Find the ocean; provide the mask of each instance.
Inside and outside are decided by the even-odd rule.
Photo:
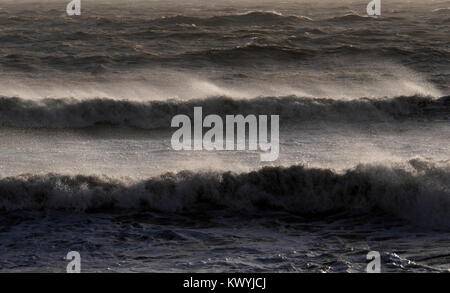
[[[81,0],[81,16],[67,16],[66,7],[70,1],[3,0],[0,7],[0,272],[66,272],[68,251],[80,252],[82,272],[366,272],[369,251],[380,252],[382,272],[450,272],[450,1],[382,1],[382,15],[373,18],[366,15],[368,0],[320,1],[256,1],[242,0],[138,1]],[[170,121],[176,115],[194,116],[194,107],[202,107],[204,115],[279,115],[279,158],[273,162],[260,161],[260,150],[174,150],[170,142],[174,131]]]

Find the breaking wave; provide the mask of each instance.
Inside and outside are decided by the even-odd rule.
[[[411,119],[450,120],[450,96],[437,99],[429,97],[414,96],[379,99],[364,98],[352,100],[340,100],[298,97],[299,96],[288,96],[286,97],[261,97],[250,99],[235,99],[227,97],[212,97],[207,99],[151,101],[144,102],[98,98],[81,100],[72,98],[32,100],[18,98],[0,97],[0,126],[7,127],[54,128],[80,128],[104,125],[149,129],[168,128],[174,115],[183,114],[193,117],[193,108],[197,106],[203,107],[203,115],[215,114],[223,116],[228,115],[280,115],[280,123],[285,124],[312,121],[355,122],[378,122]]]
[[[338,172],[328,169],[312,169],[297,165],[289,167],[268,167],[248,173],[190,172],[168,173],[144,181],[122,180],[93,176],[66,176],[54,174],[42,175],[24,175],[0,179],[0,210],[8,211],[25,210],[63,210],[75,212],[106,212],[116,210],[148,210],[169,213],[196,214],[211,211],[231,211],[230,215],[238,215],[261,214],[273,212],[284,212],[301,216],[325,216],[334,213],[343,213],[349,216],[374,213],[393,216],[410,221],[415,224],[437,228],[450,228],[450,161],[435,162],[421,159],[413,159],[406,163],[391,166],[381,165],[359,165],[344,172]]]

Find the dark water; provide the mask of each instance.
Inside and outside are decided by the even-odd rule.
[[[382,16],[371,19],[364,14],[368,1],[283,1],[194,1],[187,3],[164,1],[82,1],[82,16],[65,16],[65,1],[22,1],[2,2],[0,18],[0,271],[65,271],[65,254],[73,249],[81,253],[84,271],[153,272],[229,271],[250,272],[365,272],[367,251],[380,251],[383,272],[444,272],[450,269],[450,42],[450,1],[390,1],[382,4]],[[202,106],[205,114],[280,115],[280,160],[261,164],[257,151],[176,152],[170,146],[172,116],[179,114],[193,115],[194,106]]]

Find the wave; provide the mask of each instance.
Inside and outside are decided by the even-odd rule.
[[[179,15],[171,17],[164,17],[153,21],[153,23],[161,25],[178,25],[182,24],[186,25],[207,26],[225,26],[236,25],[240,26],[247,25],[285,25],[301,23],[312,20],[310,18],[302,16],[285,16],[277,12],[263,11],[253,11],[248,13],[214,16],[208,18],[194,17]]]
[[[183,114],[193,117],[193,108],[199,106],[203,107],[203,115],[215,114],[220,116],[241,114],[246,115],[280,115],[280,123],[287,124],[314,121],[347,122],[378,122],[403,120],[407,119],[450,120],[450,96],[434,99],[430,97],[415,96],[378,99],[363,98],[352,100],[338,100],[288,96],[284,97],[259,97],[251,99],[235,99],[227,97],[212,97],[205,99],[152,101],[144,102],[98,98],[78,100],[73,98],[30,100],[20,98],[0,97],[0,126],[6,127],[55,128],[82,128],[103,125],[149,129],[168,128],[174,115]]]
[[[320,53],[320,50],[316,50],[303,48],[294,48],[286,46],[272,45],[267,45],[250,44],[246,45],[225,49],[209,49],[201,51],[184,53],[177,56],[179,58],[191,61],[198,59],[206,60],[218,63],[222,63],[236,65],[242,64],[252,63],[256,60],[273,60],[277,62],[288,61],[293,61],[304,60],[308,58],[314,57]]]
[[[306,16],[284,15],[275,11],[251,11],[246,13],[214,16],[210,17],[198,17],[179,15],[152,20],[152,23],[160,25],[184,25],[207,26],[253,26],[258,25],[262,26],[281,25],[296,25],[316,21],[311,18]],[[344,15],[328,18],[321,21],[326,21],[342,23],[376,21],[388,21],[402,19],[398,17],[370,17],[366,15],[362,15],[355,13],[349,13]]]
[[[362,15],[355,13],[350,13],[340,16],[333,17],[329,19],[327,19],[328,21],[345,22],[365,21],[368,21],[377,20],[377,18],[366,16],[368,15]]]
[[[448,14],[450,11],[450,7],[444,7],[442,8],[437,8],[432,10],[431,12],[434,13],[443,13]]]
[[[447,64],[449,61],[448,57],[449,53],[446,49],[435,48],[429,47],[412,50],[404,47],[388,46],[356,46],[352,45],[332,46],[322,47],[317,49],[305,48],[296,48],[288,46],[276,45],[267,45],[249,44],[247,45],[224,49],[209,49],[196,52],[187,52],[173,57],[165,56],[161,59],[165,59],[170,62],[170,58],[176,58],[176,60],[186,60],[191,62],[208,61],[221,64],[237,66],[244,64],[254,64],[255,61],[261,62],[271,60],[275,62],[296,62],[308,60],[312,58],[323,58],[324,56],[355,57],[355,55],[365,58],[379,57],[400,59],[406,62],[430,62],[443,64]]]
[[[52,55],[37,53],[12,53],[4,54],[0,60],[0,65],[8,68],[21,69],[28,71],[37,70],[42,67],[68,71],[73,70],[80,70],[98,74],[100,67],[120,69],[124,66],[137,66],[148,65],[180,68],[178,67],[194,68],[200,66],[214,65],[251,68],[257,65],[267,64],[276,65],[282,68],[291,67],[295,64],[311,63],[313,61],[322,62],[328,58],[358,58],[369,61],[374,58],[380,58],[389,60],[393,59],[405,64],[413,65],[418,63],[425,64],[438,64],[442,66],[450,64],[449,49],[429,46],[413,49],[402,46],[374,46],[370,44],[358,45],[322,46],[317,48],[297,47],[291,45],[295,38],[275,44],[260,44],[254,43],[226,48],[211,48],[196,50],[186,48],[178,52],[160,54],[137,48],[132,52],[126,51],[114,53],[100,52],[92,54],[74,54]],[[203,32],[186,32],[166,33],[151,33],[153,38],[169,39],[182,41],[193,38],[210,38],[211,34]],[[96,35],[87,35],[83,38],[95,38]],[[233,38],[240,39],[241,35],[234,35]],[[328,36],[328,41],[338,36]],[[147,32],[139,32],[138,34],[147,34]]]
[[[375,17],[366,15],[362,15],[355,12],[351,12],[344,15],[337,16],[325,19],[325,21],[341,23],[341,24],[359,22],[381,21],[386,21],[401,20],[404,18],[389,16],[390,17],[382,16],[383,17],[377,16]]]
[[[338,213],[353,215],[379,213],[404,219],[416,224],[438,228],[450,228],[450,161],[433,162],[429,160],[413,159],[406,163],[392,166],[380,165],[359,165],[344,172],[338,172],[328,169],[312,169],[297,165],[289,167],[266,167],[257,171],[239,174],[228,172],[190,172],[168,173],[143,181],[123,180],[113,179],[103,176],[67,176],[54,174],[40,175],[24,175],[0,179],[0,210],[6,211],[29,210],[63,210],[75,212],[106,212],[116,210],[147,210],[168,213],[193,214],[209,211],[218,211],[229,212],[234,216],[278,212],[284,212],[306,217],[323,216]]]

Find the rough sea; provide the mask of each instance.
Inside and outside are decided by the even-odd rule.
[[[450,272],[450,1],[382,1],[382,16],[368,17],[365,10],[369,1],[246,1],[217,0],[163,1],[106,1],[82,0],[81,16],[66,15],[67,1],[3,0],[0,4],[0,272],[65,272],[68,262],[64,259],[69,250],[81,253],[82,272],[365,272],[369,250],[381,253],[381,272]],[[275,162],[261,162],[258,151],[173,151],[171,120],[177,114],[193,115],[193,108],[202,106],[204,115],[280,115],[280,157]]]

